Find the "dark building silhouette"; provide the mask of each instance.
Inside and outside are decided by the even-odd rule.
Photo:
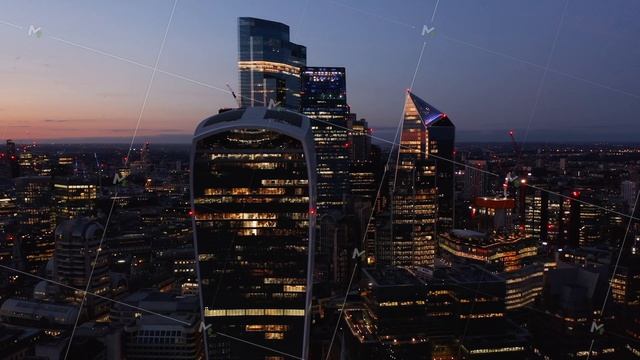
[[[6,160],[9,166],[9,172],[11,177],[14,178],[20,176],[20,168],[18,155],[16,146],[15,142],[11,140],[6,140]]]

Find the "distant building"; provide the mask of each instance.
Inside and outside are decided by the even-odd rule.
[[[56,244],[54,260],[54,277],[56,281],[79,290],[74,290],[64,287],[60,289],[66,296],[68,300],[80,304],[85,296],[83,292],[86,287],[89,292],[106,297],[110,295],[110,285],[108,255],[104,248],[99,248],[104,229],[99,223],[88,218],[79,218],[64,222],[57,227],[55,233]],[[93,318],[107,312],[111,303],[106,300],[95,296],[87,295],[84,304],[88,317]]]
[[[377,172],[380,153],[379,147],[371,145],[371,135],[372,131],[368,126],[368,122],[364,119],[356,120],[354,117],[348,120],[350,150],[349,179],[350,195],[361,197],[372,203],[376,196],[379,182]]]
[[[26,260],[27,269],[32,272],[38,271],[48,260],[52,258],[55,246],[55,240],[53,236],[53,232],[55,225],[53,212],[52,187],[52,181],[51,177],[45,176],[32,176],[30,177],[20,177],[15,179],[16,187],[16,205],[19,210],[18,217],[20,226],[17,229],[17,237],[19,238],[22,248],[22,253]]]
[[[78,311],[77,305],[52,303],[35,300],[28,300],[13,298],[8,298],[0,307],[0,317],[3,322],[18,325],[36,327],[45,330],[53,330],[68,329],[74,326]]]
[[[498,197],[493,198],[485,197],[478,197],[474,199],[471,211],[472,222],[476,230],[482,232],[510,232],[514,230],[514,211],[516,203],[514,199]]]
[[[248,359],[262,359],[278,354],[217,334],[222,333],[273,349],[306,358],[309,338],[311,291],[316,228],[316,175],[315,154],[310,119],[298,113],[261,107],[250,107],[225,112],[202,121],[196,130],[192,149],[191,188],[195,246],[204,320],[215,332],[207,336],[208,356],[213,358],[226,357]]]
[[[544,266],[542,262],[537,261],[538,249],[537,243],[533,238],[515,234],[506,235],[494,234],[486,234],[473,231],[456,229],[440,235],[439,243],[443,258],[454,263],[475,263],[495,272],[497,276],[504,279],[506,286],[505,306],[508,311],[517,310],[533,304],[542,291],[544,270]]]
[[[16,178],[16,177],[20,176],[20,168],[17,150],[15,142],[11,140],[6,140],[6,150],[5,154],[7,163],[9,167],[9,173],[12,178]]]
[[[637,184],[632,181],[626,180],[621,182],[621,195],[625,203],[626,203],[630,212],[633,209],[637,195]]]
[[[300,107],[300,76],[301,68],[306,65],[306,47],[290,42],[289,33],[289,26],[281,23],[260,19],[241,16],[238,20],[238,34],[239,53],[238,66],[240,74],[240,103],[242,107],[267,106],[271,104],[297,111]]]
[[[464,178],[463,199],[472,200],[478,197],[482,197],[488,195],[489,181],[487,172],[488,168],[486,160],[467,160],[466,163],[469,166],[464,168]]]
[[[58,222],[84,216],[91,216],[94,209],[98,190],[96,184],[86,179],[74,177],[55,178],[53,185],[53,196],[56,212],[56,217]]]

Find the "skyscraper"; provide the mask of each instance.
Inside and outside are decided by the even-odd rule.
[[[265,106],[272,104],[298,111],[300,104],[300,70],[306,63],[306,47],[293,43],[289,41],[289,26],[281,23],[260,19],[241,16],[238,20],[239,40],[239,59],[238,64],[240,76],[240,103],[242,107],[257,106]]]
[[[317,156],[318,190],[318,210],[321,215],[332,209],[341,210],[344,204],[344,198],[348,191],[349,169],[349,154],[351,145],[347,129],[347,119],[349,112],[346,95],[346,75],[345,68],[331,67],[307,67],[302,70],[301,112],[312,119],[312,126]]]
[[[277,353],[228,338],[231,336],[278,351],[306,358],[309,338],[311,291],[316,217],[315,198],[315,156],[310,120],[300,114],[286,110],[274,110],[263,107],[251,107],[225,112],[204,120],[196,130],[192,148],[191,179],[192,205],[197,264],[204,321],[213,327],[207,338],[208,357],[219,359],[264,359]]]
[[[348,120],[350,148],[349,181],[350,193],[353,196],[359,196],[371,202],[376,197],[377,181],[376,173],[379,157],[379,152],[376,147],[371,145],[371,134],[372,130],[368,127],[368,122],[364,119],[356,120],[354,116]]]
[[[453,155],[455,128],[447,116],[408,91],[406,98],[400,146],[398,150],[396,167],[391,185],[391,213],[392,221],[391,242],[392,264],[397,265],[410,265],[433,266],[436,248],[436,233],[451,229],[453,216],[453,163],[441,159],[452,159]]]

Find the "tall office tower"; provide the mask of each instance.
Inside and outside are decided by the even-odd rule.
[[[621,194],[622,198],[627,205],[629,210],[629,212],[633,209],[635,201],[637,194],[637,184],[632,181],[626,180],[621,182]]]
[[[452,159],[454,142],[455,128],[447,116],[408,91],[405,104],[401,140],[394,175],[390,185],[392,226],[391,237],[392,264],[397,265],[410,265],[433,266],[436,249],[436,234],[451,229],[453,216],[453,163],[441,159]]]
[[[22,253],[25,257],[28,270],[32,272],[36,272],[53,256],[55,245],[55,241],[52,235],[55,227],[54,218],[52,214],[52,184],[51,177],[45,176],[35,176],[31,177],[20,177],[15,179],[16,189],[16,201],[18,212],[18,226],[17,230],[18,236],[21,240],[22,249]]]
[[[239,38],[239,59],[238,64],[240,76],[240,103],[242,107],[257,106],[265,106],[272,104],[298,111],[300,106],[300,76],[301,68],[306,65],[306,47],[290,42],[289,37],[289,26],[281,23],[260,19],[241,16],[238,20]]]
[[[326,214],[330,209],[342,209],[348,192],[350,143],[347,127],[347,118],[349,111],[346,95],[346,76],[344,68],[313,67],[305,67],[301,75],[301,112],[312,119],[312,127],[316,150],[318,182],[318,210],[320,215]]]
[[[85,179],[77,177],[63,177],[55,180],[53,186],[53,195],[55,204],[56,216],[58,221],[66,220],[77,217],[85,216],[89,216],[95,208],[95,204],[98,190],[97,185]]]
[[[351,146],[349,173],[349,183],[351,195],[363,197],[372,202],[376,195],[377,189],[376,173],[377,161],[376,154],[372,151],[371,138],[371,131],[365,119],[356,120],[355,118],[348,119],[349,137],[349,142]]]
[[[315,244],[316,201],[315,154],[310,120],[303,115],[286,110],[276,110],[263,107],[251,107],[225,112],[204,120],[196,130],[192,148],[191,187],[195,247],[197,251],[197,267],[204,320],[213,327],[207,338],[208,358],[225,359],[278,359],[278,354],[265,348],[307,358],[311,313],[304,310],[310,308]],[[264,347],[260,348],[228,337],[233,336]]]
[[[14,178],[19,176],[19,172],[20,168],[17,150],[15,142],[11,140],[6,140],[6,159],[8,163],[11,177]]]
[[[65,222],[57,226],[55,233],[56,245],[54,259],[54,268],[53,272],[55,280],[61,283],[75,288],[84,290],[89,282],[88,291],[103,296],[109,296],[110,284],[108,257],[107,252],[98,248],[104,231],[103,227],[97,222],[88,218],[77,218]],[[87,295],[84,308],[87,312],[87,316],[93,318],[108,311],[110,303],[103,298]],[[80,303],[84,296],[84,292],[62,287],[60,290],[65,294],[68,300],[75,303]]]

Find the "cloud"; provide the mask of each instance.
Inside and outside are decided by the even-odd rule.
[[[45,119],[44,122],[51,123],[63,123],[67,122],[80,121],[78,120],[60,119]]]
[[[137,130],[139,131],[137,132],[142,132],[163,133],[184,133],[184,129],[157,129],[145,128],[141,128]],[[133,133],[135,129],[131,128],[116,128],[112,129],[104,129],[104,131],[108,131],[114,133]]]

